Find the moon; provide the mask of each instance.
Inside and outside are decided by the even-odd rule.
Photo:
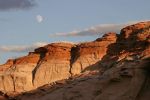
[[[42,17],[44,16],[38,15],[36,17],[37,22],[39,23],[43,22],[44,18]]]

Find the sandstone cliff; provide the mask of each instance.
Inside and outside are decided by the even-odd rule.
[[[5,64],[0,66],[0,91],[9,95],[13,93],[17,93],[29,91],[29,92],[18,95],[15,99],[28,100],[91,100],[150,100],[150,90],[149,86],[150,82],[149,74],[150,68],[149,69],[150,55],[150,22],[142,22],[134,25],[128,26],[121,30],[120,34],[113,33],[111,32],[106,34],[101,38],[96,39],[95,41],[77,44],[65,43],[55,43],[49,44],[43,47],[38,48],[33,52],[29,53],[29,55],[16,59],[10,60]]]
[[[90,66],[92,66],[97,62],[105,55],[106,55],[108,45],[115,42],[118,36],[114,33],[107,33],[109,34],[103,36],[100,40],[97,39],[96,41],[83,43],[79,44],[63,43],[55,43],[49,44],[43,47],[37,48],[34,52],[30,52],[29,55],[19,58],[11,60],[8,60],[6,64],[0,66],[0,75],[1,73],[0,79],[1,81],[0,86],[0,90],[4,92],[23,92],[31,90],[43,85],[48,84],[54,82],[58,80],[67,79],[74,75],[78,74],[83,71],[83,72],[86,71],[86,68],[90,68]],[[93,68],[93,69],[97,66],[91,68]]]

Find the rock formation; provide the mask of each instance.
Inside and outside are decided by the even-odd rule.
[[[71,72],[73,75],[78,74],[83,71],[90,70],[92,65],[92,69],[97,66],[96,63],[102,59],[105,54],[106,56],[107,50],[109,45],[116,42],[117,36],[117,34],[115,33],[108,33],[106,34],[101,38],[91,42],[88,42],[79,44],[72,48],[72,52],[71,67]]]
[[[49,44],[43,47],[37,48],[34,52],[30,52],[29,55],[19,58],[12,60],[8,60],[6,64],[0,66],[1,73],[0,80],[2,81],[0,84],[0,90],[4,92],[23,92],[31,90],[43,85],[48,84],[54,82],[58,80],[67,79],[71,77],[73,75],[79,74],[80,72],[84,71],[101,59],[105,54],[106,56],[107,46],[110,44],[115,42],[117,37],[115,33],[107,33],[109,34],[103,36],[100,41],[98,38],[96,41],[83,43],[79,44],[63,43],[55,43]]]
[[[71,76],[70,71],[70,67],[71,53],[71,49],[73,46],[72,44],[64,43],[55,43],[57,44],[53,43],[55,44],[50,44],[44,47],[43,50],[46,49],[46,52],[44,52],[43,53],[43,56],[36,67],[33,72],[33,82],[34,86],[38,87],[43,85],[46,84],[57,81],[57,80],[66,79],[70,77]],[[40,54],[42,50],[39,49],[42,49],[42,48],[39,48],[34,51],[36,52],[40,52]]]
[[[37,48],[34,52],[30,52],[29,55],[19,58],[11,60],[8,60],[6,64],[0,66],[0,91],[9,96],[9,98],[12,97],[21,100],[85,100],[150,100],[150,76],[150,37],[150,22],[142,22],[123,28],[119,34],[111,32],[106,34],[101,38],[99,38],[94,41],[77,44],[65,43],[55,43],[49,44],[43,47]]]

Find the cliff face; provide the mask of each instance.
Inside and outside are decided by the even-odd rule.
[[[150,90],[148,85],[150,81],[149,76],[149,71],[150,45],[150,22],[142,22],[134,25],[128,26],[121,30],[120,34],[112,33],[107,33],[101,38],[96,39],[95,41],[82,43],[78,44],[64,43],[55,43],[49,44],[43,47],[37,48],[34,52],[30,52],[27,56],[12,60],[8,60],[6,64],[0,66],[0,91],[5,93],[16,92],[23,92],[35,89],[35,91],[31,91],[31,95],[26,94],[18,96],[17,98],[25,100],[28,98],[30,100],[48,100],[46,99],[53,100],[131,100],[148,100],[150,92],[147,92]],[[76,78],[75,75],[79,75]],[[58,81],[62,79],[64,81]],[[36,88],[40,87],[38,90]],[[46,85],[43,87],[40,86]]]
[[[8,62],[0,67],[1,69],[0,74],[0,78],[1,82],[0,83],[0,87],[1,91],[8,92],[16,91],[21,92],[27,90],[33,89],[32,82],[32,72],[37,65],[37,64],[40,59],[40,54],[30,54],[30,55],[23,57],[13,60],[8,61]]]
[[[77,45],[75,46],[77,47],[72,48],[72,55],[71,68],[71,72],[73,75],[78,74],[81,72],[87,71],[91,69],[95,69],[97,67],[96,63],[102,59],[104,55],[105,56],[106,55],[108,48],[109,45],[116,42],[117,37],[116,33],[108,33],[103,36],[103,37],[91,42],[82,43]]]
[[[43,56],[39,62],[37,66],[34,70],[33,73],[33,83],[35,87],[38,87],[43,85],[46,84],[57,81],[58,80],[69,78],[71,75],[70,70],[71,66],[70,68],[71,52],[71,48],[74,46],[71,44],[61,43],[58,43],[54,44],[50,44],[46,46],[45,45],[46,51],[43,55]],[[38,49],[34,50],[38,52],[40,52],[40,48]]]
[[[70,57],[71,59],[70,53],[72,45],[72,44],[61,43],[57,43],[55,44],[51,44],[47,45],[44,47],[37,48],[34,52],[30,52],[28,56],[25,56],[14,60],[10,60],[5,64],[0,67],[1,69],[1,73],[0,71],[1,76],[0,77],[1,81],[0,86],[1,91],[8,92],[15,92],[13,91],[20,92],[27,91],[31,90],[35,88],[51,82],[62,79],[69,78],[70,74],[69,72],[70,68]]]
[[[49,44],[43,47],[37,48],[34,52],[30,52],[29,55],[19,58],[13,60],[9,60],[6,64],[0,66],[1,74],[0,79],[1,81],[0,86],[0,90],[6,92],[22,92],[31,90],[43,85],[48,84],[54,82],[58,80],[67,79],[74,75],[81,73],[82,71],[86,71],[86,67],[87,68],[93,65],[100,60],[105,54],[106,56],[107,46],[110,44],[115,42],[118,36],[114,33],[107,33],[109,34],[103,36],[101,39],[97,39],[96,41],[83,43],[79,44],[61,43],[55,43]],[[95,67],[91,67],[96,69],[96,64]]]

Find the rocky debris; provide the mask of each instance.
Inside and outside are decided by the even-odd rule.
[[[20,95],[13,97],[22,100],[60,100],[149,100],[149,81],[149,67],[146,66],[149,65],[150,51],[150,22],[142,22],[134,25],[128,26],[122,29],[120,34],[110,33],[106,34],[101,38],[96,39],[95,41],[82,43],[78,44],[64,43],[55,43],[49,44],[43,47],[37,48],[34,52],[30,52],[29,55],[16,59],[8,61],[6,64],[0,66],[0,90],[10,96],[14,93],[19,93]],[[23,94],[20,92],[25,92]]]
[[[7,97],[4,93],[0,92],[0,100],[8,100],[8,95]]]

